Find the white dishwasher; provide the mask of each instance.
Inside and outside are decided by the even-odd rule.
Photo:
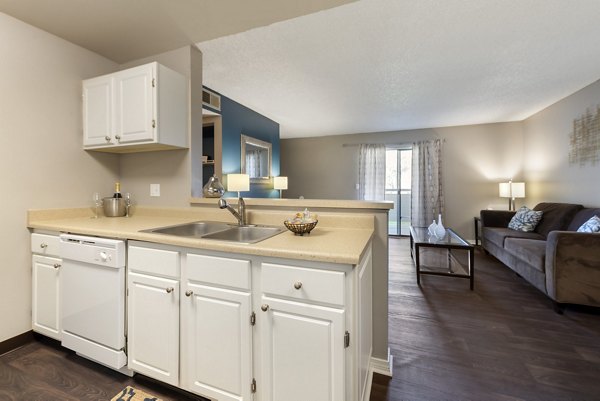
[[[125,334],[126,282],[125,270],[126,250],[125,241],[68,234],[60,234],[60,255],[63,260],[60,278],[60,286],[62,325],[62,345],[85,357],[127,374],[132,374],[126,367],[127,357],[125,352],[126,340]]]

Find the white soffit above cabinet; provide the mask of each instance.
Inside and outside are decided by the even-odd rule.
[[[121,64],[133,60],[150,56],[206,40],[243,31],[337,6],[356,0],[314,0],[292,1],[270,0],[229,0],[225,1],[203,0],[0,0],[0,11],[97,53]]]
[[[600,78],[600,47],[596,43],[600,37],[600,0],[567,1],[563,0],[362,0],[338,7],[234,35],[197,43],[203,54],[203,84],[280,123],[282,138],[399,130],[522,120]]]

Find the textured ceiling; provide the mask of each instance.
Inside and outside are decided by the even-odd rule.
[[[95,52],[115,61],[121,63],[179,48],[193,43],[239,32],[347,3],[352,0],[217,0],[0,0],[0,11]]]
[[[600,78],[600,23],[600,0],[567,0],[363,0],[353,3],[238,34],[198,43],[204,55],[204,84],[280,123],[283,138],[411,129],[521,120]]]

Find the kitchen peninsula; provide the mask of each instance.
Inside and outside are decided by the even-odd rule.
[[[248,244],[139,232],[148,229],[198,221],[220,221],[235,223],[229,213],[215,208],[216,200],[207,199],[189,208],[164,208],[136,207],[129,218],[92,218],[90,209],[32,210],[28,212],[28,226],[38,235],[52,236],[62,232],[128,240],[128,367],[132,370],[198,394],[220,400],[247,399],[274,400],[295,393],[304,398],[330,400],[368,400],[371,373],[378,369],[372,358],[372,262],[377,218],[371,212],[357,213],[356,207],[347,213],[318,210],[319,224],[311,234],[301,237],[287,231],[254,244]],[[268,205],[271,200],[250,200],[249,223],[279,226],[291,213]],[[137,317],[149,314],[171,323],[148,334],[149,323]],[[304,377],[303,391],[292,390],[286,377]],[[169,358],[161,358],[155,348],[175,350]],[[211,361],[207,367],[197,361]],[[293,200],[286,207],[297,207]]]

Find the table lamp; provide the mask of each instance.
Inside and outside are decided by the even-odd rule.
[[[288,177],[284,176],[273,177],[273,188],[280,191],[279,192],[280,198],[282,198],[282,191],[288,189]]]
[[[513,182],[510,179],[509,182],[501,183],[499,185],[499,196],[505,198],[509,198],[509,210],[514,211],[515,209],[515,198],[525,198],[525,182]]]
[[[240,198],[240,192],[249,191],[250,187],[249,174],[227,174],[227,191],[238,192],[238,198]]]

